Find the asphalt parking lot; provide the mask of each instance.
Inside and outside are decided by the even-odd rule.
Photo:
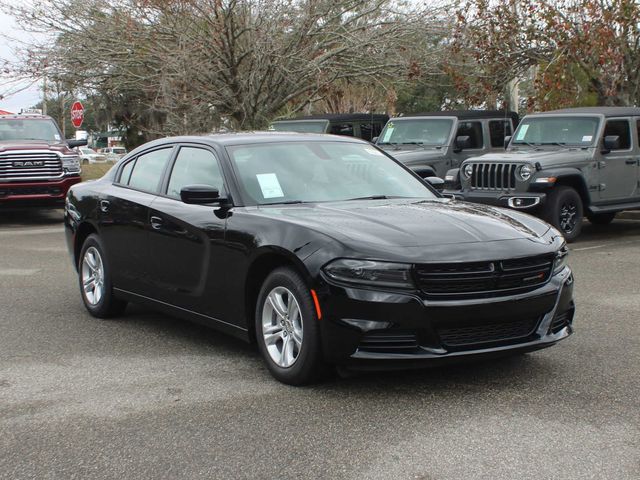
[[[619,220],[602,229],[587,224],[580,240],[573,244],[570,262],[576,275],[576,334],[553,348],[514,358],[419,371],[333,378],[313,387],[293,388],[274,382],[253,348],[222,334],[133,306],[123,318],[107,321],[92,319],[82,306],[74,274],[64,243],[60,211],[41,213],[3,213],[0,222],[0,479],[236,478],[431,479],[638,479],[640,472],[640,220]]]

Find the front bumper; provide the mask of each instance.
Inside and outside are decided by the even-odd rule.
[[[61,179],[52,181],[0,183],[0,207],[60,207],[64,206],[65,197],[72,185],[81,182],[81,176],[73,176],[65,177]]]
[[[531,212],[536,210],[543,206],[546,202],[547,194],[542,192],[505,193],[501,192],[458,190],[445,190],[443,194],[453,195],[457,199],[469,202],[516,209]]]
[[[530,292],[498,297],[461,300],[432,301],[413,294],[383,292],[335,285],[324,281],[321,298],[323,317],[320,321],[324,354],[327,361],[355,368],[369,369],[408,368],[425,364],[461,360],[472,357],[501,355],[521,351],[532,351],[548,347],[573,334],[572,324],[575,308],[573,301],[573,277],[570,269],[566,268],[542,286]],[[363,331],[362,325],[372,326],[373,330]]]

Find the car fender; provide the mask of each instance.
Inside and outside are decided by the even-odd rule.
[[[578,168],[565,167],[555,168],[539,170],[532,178],[529,189],[531,191],[541,191],[550,190],[560,185],[573,187],[579,193],[585,206],[590,205],[589,188],[583,174]],[[552,182],[548,182],[536,181],[545,178],[555,178],[556,180]]]

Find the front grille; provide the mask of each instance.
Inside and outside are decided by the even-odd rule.
[[[17,152],[0,154],[0,181],[18,180],[25,181],[57,179],[63,177],[63,170],[61,158],[55,153],[49,152],[31,152],[27,153]]]
[[[575,309],[573,307],[563,312],[558,314],[553,318],[553,319],[549,328],[548,334],[555,334],[559,332],[564,328],[570,325],[572,322]]]
[[[419,265],[415,267],[416,279],[421,290],[428,295],[443,299],[483,297],[497,296],[504,293],[514,293],[528,291],[540,286],[549,280],[553,266],[554,255],[547,255],[498,261],[432,264]]]
[[[539,317],[519,320],[497,323],[462,326],[438,329],[438,334],[442,343],[446,346],[451,347],[458,347],[481,344],[505,342],[513,342],[517,340],[525,340],[533,334],[539,322]]]
[[[362,339],[358,349],[362,351],[377,352],[404,353],[409,353],[415,351],[418,347],[418,340],[415,332],[411,331],[401,331],[386,330],[367,333]]]
[[[470,181],[470,185],[471,189],[482,190],[501,190],[506,191],[515,190],[516,184],[516,171],[518,164],[488,163],[471,163],[473,169]]]

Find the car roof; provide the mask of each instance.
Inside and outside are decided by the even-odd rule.
[[[367,141],[354,137],[337,135],[306,133],[267,131],[256,131],[252,132],[222,133],[215,134],[168,137],[149,142],[137,148],[131,153],[135,154],[141,150],[161,146],[165,144],[184,143],[199,143],[211,145],[216,145],[224,147],[235,145],[246,145],[264,143],[293,142],[319,142],[324,141],[348,143],[357,143],[371,145]]]
[[[350,113],[348,114],[320,114],[284,119],[279,119],[272,122],[272,123],[297,121],[312,120],[345,121],[367,121],[376,120],[387,121],[389,117],[387,114],[361,113]]]
[[[546,112],[540,112],[536,114],[592,114],[603,115],[606,117],[631,116],[640,116],[640,108],[636,107],[578,107],[576,108],[570,108],[554,110]]]
[[[443,111],[425,112],[408,114],[401,117],[394,117],[393,120],[400,120],[404,118],[429,117],[455,117],[459,119],[480,119],[484,118],[497,119],[501,119],[512,118],[517,124],[519,117],[518,113],[513,111],[497,110],[453,110],[449,111]]]

